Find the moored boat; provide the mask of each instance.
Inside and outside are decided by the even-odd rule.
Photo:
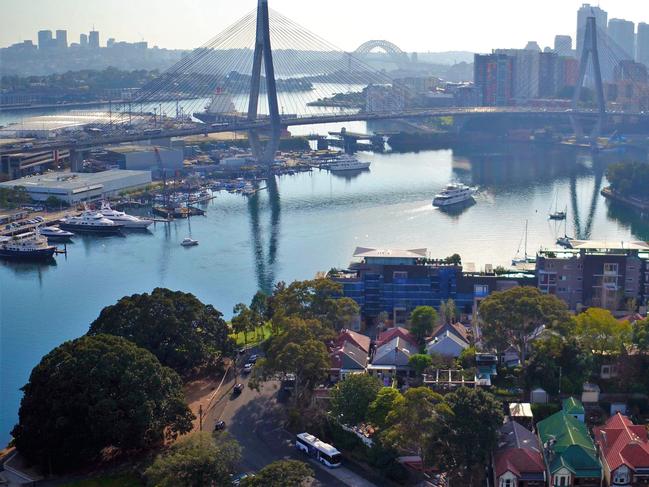
[[[124,226],[123,224],[115,222],[104,217],[99,213],[87,210],[78,216],[69,216],[62,219],[59,228],[69,231],[88,233],[115,234],[119,233]]]
[[[67,241],[71,239],[74,235],[74,233],[68,231],[62,230],[55,226],[45,226],[43,227],[37,227],[37,230],[40,235],[46,238],[51,241]]]
[[[0,243],[0,257],[9,259],[26,260],[43,260],[52,258],[56,250],[55,246],[49,244],[48,239],[35,232],[31,231],[4,238]]]
[[[108,202],[103,202],[99,213],[104,217],[116,223],[121,224],[126,228],[135,229],[147,229],[153,222],[153,220],[130,215],[123,212],[112,209]]]

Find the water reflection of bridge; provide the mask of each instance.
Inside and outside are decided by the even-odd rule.
[[[277,178],[269,177],[266,181],[266,188],[270,212],[270,229],[268,235],[267,248],[263,232],[263,226],[260,216],[263,211],[261,200],[262,191],[258,191],[253,195],[249,196],[247,204],[250,217],[250,223],[255,267],[258,289],[270,294],[275,281],[275,269],[279,244],[279,239],[281,208]]]

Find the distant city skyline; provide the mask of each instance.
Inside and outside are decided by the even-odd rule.
[[[443,4],[413,0],[400,1],[396,10],[394,0],[355,1],[333,0],[322,1],[321,8],[314,9],[314,3],[297,0],[270,0],[270,6],[344,50],[352,50],[368,39],[387,39],[409,52],[469,51],[488,52],[496,48],[524,47],[528,41],[537,41],[541,47],[553,46],[555,35],[570,35],[575,43],[577,10],[584,2],[580,0],[547,0],[542,3],[525,0],[495,0],[491,2],[476,0]],[[100,34],[101,45],[105,46],[108,38],[133,42],[145,40],[152,46],[174,49],[190,49],[200,45],[254,8],[257,0],[238,2],[219,0],[190,0],[179,7],[174,0],[112,0],[108,2],[96,0],[81,2],[77,0],[4,0],[0,9],[6,21],[0,35],[0,47],[30,39],[36,43],[38,30],[67,30],[68,43],[79,42],[79,35],[95,28]],[[608,12],[608,18],[621,18],[636,22],[649,22],[649,10],[637,0],[608,0],[594,3]]]

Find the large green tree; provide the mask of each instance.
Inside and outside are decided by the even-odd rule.
[[[294,316],[284,320],[283,331],[269,338],[263,345],[265,358],[260,359],[253,370],[253,374],[249,386],[258,387],[261,382],[271,379],[279,375],[292,374],[295,378],[295,387],[293,398],[296,403],[309,399],[314,388],[325,380],[330,366],[329,354],[324,342],[334,337],[333,331],[316,319],[305,320]]]
[[[649,318],[644,318],[646,319],[635,322],[633,326],[632,339],[634,345],[643,353],[649,352]]]
[[[105,447],[115,447],[123,450],[145,448],[160,444],[165,437],[171,438],[191,430],[193,417],[185,402],[180,378],[171,368],[163,367],[154,355],[123,338],[109,335],[83,336],[63,344],[48,353],[32,371],[28,382],[23,388],[24,394],[19,411],[19,422],[12,432],[19,450],[25,457],[49,470],[62,471],[95,460]]]
[[[230,485],[230,476],[234,473],[241,456],[241,449],[238,443],[226,433],[219,433],[214,436],[206,432],[196,432],[178,441],[165,452],[158,455],[153,463],[145,472],[147,484],[152,487],[215,487]]]
[[[441,395],[432,391],[427,387],[409,388],[404,394],[402,400],[395,401],[392,411],[388,414],[387,421],[390,426],[382,437],[386,444],[420,455],[425,463],[428,459],[428,451],[426,447],[431,441],[439,435],[452,412]]]
[[[214,363],[224,355],[230,355],[235,345],[228,336],[228,327],[220,312],[210,305],[205,305],[191,294],[156,287],[152,293],[136,294],[122,298],[114,305],[108,306],[102,310],[99,316],[90,326],[89,335],[105,333],[124,337],[155,354],[162,364],[170,367],[182,374],[186,374]]]
[[[440,466],[450,472],[456,477],[464,480],[463,485],[479,485],[476,481],[476,476],[480,477],[483,472],[482,468],[475,470],[476,466],[480,467],[487,464],[492,449],[496,446],[499,430],[503,422],[502,404],[490,393],[480,388],[469,388],[463,387],[446,395],[444,399],[453,413],[444,421],[437,437],[427,443],[429,451],[427,458],[430,465]]]
[[[344,423],[354,425],[366,420],[369,405],[374,401],[381,386],[377,378],[367,374],[351,374],[334,386],[330,393],[332,413]]]
[[[360,308],[353,300],[343,297],[343,289],[341,284],[328,279],[315,279],[304,281],[294,281],[288,285],[283,282],[278,283],[268,301],[269,314],[272,315],[274,324],[277,328],[281,328],[285,320],[292,316],[304,319],[317,319],[327,326],[333,329],[338,329],[348,326],[354,316],[358,314]]]
[[[424,342],[425,338],[431,334],[438,319],[437,313],[433,307],[429,306],[418,306],[413,311],[410,317],[410,327],[411,331],[420,343]]]
[[[425,354],[415,354],[410,357],[408,363],[413,370],[417,376],[421,376],[426,369],[432,366],[433,362],[433,358],[429,355]]]
[[[630,343],[632,332],[630,323],[627,321],[619,321],[612,315],[610,311],[600,308],[590,308],[575,317],[576,326],[575,330],[577,338],[585,349],[596,354],[613,353],[619,353],[624,345]]]
[[[543,324],[550,327],[561,325],[570,320],[566,304],[555,296],[543,294],[536,288],[524,286],[525,287],[515,287],[505,291],[494,292],[482,301],[479,310],[483,337],[487,345],[501,351],[511,344],[517,349],[521,357],[521,361],[525,363],[530,335]]]
[[[530,389],[540,386],[551,394],[566,393],[580,394],[583,383],[587,381],[593,369],[593,356],[591,351],[584,350],[579,344],[576,338],[571,336],[565,337],[559,334],[549,333],[533,342],[531,352],[528,363],[524,370],[525,386]]]
[[[397,403],[404,400],[402,395],[397,389],[390,387],[382,387],[378,392],[375,399],[368,405],[367,419],[370,423],[381,429],[385,428],[389,425],[388,418],[390,412],[396,409]]]
[[[295,460],[280,460],[272,463],[259,470],[254,477],[248,477],[241,482],[241,487],[300,487],[313,478],[314,472],[306,463]]]

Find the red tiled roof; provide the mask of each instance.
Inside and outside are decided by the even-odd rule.
[[[595,428],[594,433],[595,439],[602,451],[610,470],[613,471],[624,464],[632,469],[643,468],[649,468],[649,440],[645,426],[634,425],[628,417],[624,416],[618,412],[615,416],[611,417],[604,426]]]
[[[379,334],[376,344],[377,348],[386,343],[390,341],[394,338],[398,336],[407,341],[416,347],[418,346],[418,342],[414,336],[410,331],[405,328],[401,327],[395,327],[384,331]]]
[[[369,353],[371,340],[368,336],[364,335],[348,329],[342,329],[339,334],[336,340],[337,346],[342,346],[345,341],[350,341],[357,347],[364,351]]]
[[[541,452],[535,449],[521,448],[514,448],[501,451],[495,454],[494,459],[496,477],[499,477],[508,471],[520,477],[525,473],[540,473],[544,472],[545,468]]]

